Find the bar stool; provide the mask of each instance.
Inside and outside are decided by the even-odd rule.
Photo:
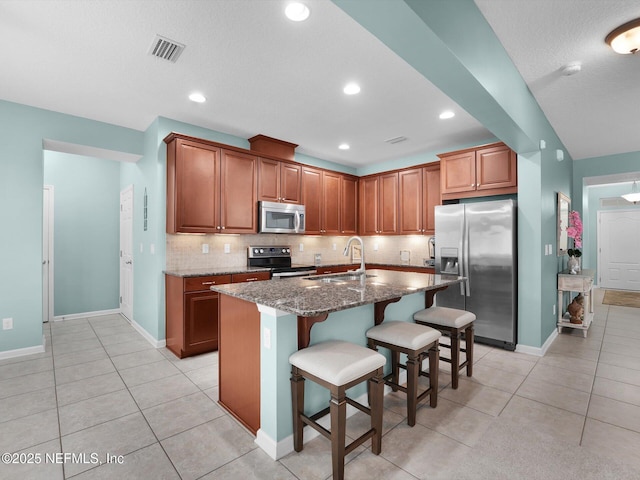
[[[441,360],[451,364],[452,388],[458,389],[459,371],[466,366],[466,373],[468,377],[472,376],[473,367],[474,323],[476,318],[475,314],[467,311],[445,307],[439,307],[435,306],[419,311],[414,314],[414,319],[416,323],[434,328],[451,337],[451,345],[440,343],[441,347],[450,348],[451,352],[451,359],[443,358]],[[465,340],[465,348],[460,348],[460,340],[463,333]],[[465,361],[460,364],[460,351],[465,352]]]
[[[434,408],[437,406],[438,375],[439,365],[439,352],[438,345],[441,334],[438,330],[413,323],[401,321],[385,321],[366,332],[369,348],[376,350],[378,346],[391,350],[392,366],[392,372],[384,378],[384,382],[392,387],[394,391],[400,390],[407,395],[407,422],[409,426],[414,426],[416,422],[416,412],[418,403],[430,395],[430,406]],[[418,396],[418,381],[420,375],[429,377],[429,387]],[[399,384],[399,368],[407,370],[407,386],[405,387]],[[422,371],[422,361],[428,354],[429,360],[429,374]],[[407,355],[406,365],[399,364],[400,352]]]
[[[381,451],[383,398],[384,393],[383,370],[386,360],[384,356],[367,348],[344,341],[325,341],[293,353],[289,358],[292,368],[291,385],[292,393],[294,450],[299,453],[303,448],[303,426],[309,425],[331,441],[333,478],[339,480],[344,479],[344,459],[346,455],[370,438],[372,439],[371,452],[378,455]],[[306,378],[328,389],[331,395],[329,406],[314,415],[308,416],[304,414],[304,388]],[[371,419],[371,428],[357,439],[346,446],[346,407],[347,403],[370,415]],[[346,396],[346,390],[364,381],[368,381],[370,407],[365,406]],[[330,414],[331,431],[318,424],[317,420],[328,413]]]

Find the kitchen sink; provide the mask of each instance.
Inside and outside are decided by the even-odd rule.
[[[358,281],[362,280],[360,274],[347,273],[345,274],[341,274],[335,275],[331,274],[327,275],[318,275],[314,276],[304,277],[305,280],[309,280],[321,282],[326,283],[340,283]],[[376,275],[365,274],[365,278],[375,277]]]

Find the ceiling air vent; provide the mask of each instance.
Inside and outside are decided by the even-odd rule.
[[[400,143],[406,141],[407,139],[408,138],[403,136],[400,136],[396,137],[385,140],[385,143],[394,144]]]
[[[185,48],[185,45],[179,43],[162,36],[156,35],[149,49],[149,54],[162,59],[170,61],[175,63],[182,52]]]

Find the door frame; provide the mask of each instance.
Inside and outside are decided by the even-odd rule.
[[[43,256],[42,261],[43,269],[48,262],[48,273],[46,283],[43,287],[43,323],[52,321],[54,317],[54,185],[43,185],[43,222],[47,221],[49,226],[46,235],[43,227]],[[45,304],[44,289],[47,288],[47,295],[48,301],[46,306]],[[45,196],[45,190],[48,197],[48,201],[46,205],[44,204]],[[45,256],[45,245],[47,249]]]
[[[597,245],[597,282],[599,287],[601,287],[602,271],[603,266],[602,263],[602,236],[603,232],[602,215],[609,213],[640,213],[640,210],[632,208],[622,208],[618,209],[599,210],[597,213],[597,227],[596,231]],[[611,287],[603,287],[604,288],[613,288]]]
[[[127,186],[120,191],[120,200],[119,204],[120,214],[120,233],[119,254],[118,258],[119,264],[119,293],[120,299],[119,304],[120,312],[129,322],[133,322],[133,315],[134,303],[133,288],[134,268],[132,263],[131,272],[131,310],[127,316],[122,308],[123,288],[123,278],[125,274],[123,259],[122,207],[122,199],[123,195],[130,191],[131,193],[132,209],[129,235],[131,239],[131,256],[133,262],[133,255],[134,251],[133,246],[133,238],[134,210],[133,206],[135,201],[134,192],[134,185],[132,184]]]

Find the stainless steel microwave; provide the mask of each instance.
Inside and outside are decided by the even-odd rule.
[[[304,233],[305,229],[305,207],[303,205],[262,201],[259,204],[259,233],[296,233],[294,234]]]

